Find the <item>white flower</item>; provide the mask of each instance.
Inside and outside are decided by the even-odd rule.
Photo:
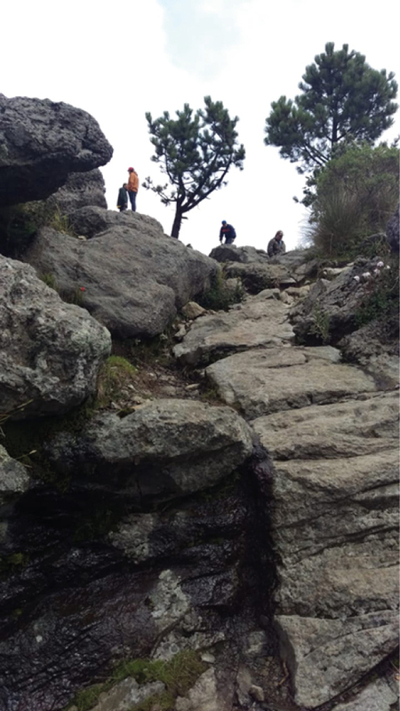
[[[378,268],[382,268],[384,265],[385,264],[381,261],[380,260],[377,264],[377,265]]]
[[[362,277],[367,280],[368,279],[371,277],[371,273],[370,272],[366,272],[362,274]]]
[[[355,277],[354,275],[354,279],[356,282],[360,282],[360,277],[356,275]]]
[[[389,270],[390,270],[391,267],[388,265],[386,265],[386,269]]]

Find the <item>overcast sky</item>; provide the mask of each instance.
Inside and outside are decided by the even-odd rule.
[[[228,178],[229,184],[189,213],[181,231],[181,240],[207,254],[217,245],[221,219],[234,224],[238,235],[236,244],[263,248],[278,229],[283,229],[287,248],[294,248],[301,237],[301,225],[307,213],[292,200],[295,195],[301,197],[303,178],[296,173],[295,165],[280,158],[278,149],[264,146],[264,128],[271,102],[283,95],[294,99],[304,70],[331,40],[339,50],[343,43],[364,54],[371,67],[396,72],[399,81],[398,60],[399,9],[396,0],[382,0],[372,8],[362,0],[338,0],[329,6],[318,0],[286,0],[276,4],[263,0],[147,0],[118,3],[107,0],[69,0],[67,4],[45,0],[6,2],[2,10],[3,29],[0,47],[1,84],[0,91],[9,97],[22,95],[66,102],[92,113],[115,150],[112,160],[102,171],[106,182],[108,207],[115,210],[118,188],[128,177],[127,168],[132,165],[138,171],[140,182],[149,175],[161,183],[158,166],[150,161],[152,152],[145,115],[148,110],[157,119],[166,109],[172,115],[187,102],[194,109],[202,107],[205,94],[222,101],[232,117],[239,116],[238,133],[247,153],[243,172],[232,168]],[[166,233],[171,231],[174,210],[162,205],[157,196],[140,188],[137,200],[137,210],[159,219]],[[390,140],[400,133],[398,113],[395,124],[382,138]]]

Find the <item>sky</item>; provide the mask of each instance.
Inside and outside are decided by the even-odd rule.
[[[271,103],[283,95],[294,98],[306,66],[333,41],[337,50],[344,44],[365,55],[370,67],[394,71],[400,84],[398,41],[399,10],[397,0],[383,0],[372,9],[362,0],[338,0],[332,5],[325,5],[319,0],[283,0],[276,4],[263,0],[134,0],[120,4],[109,0],[71,0],[67,3],[57,3],[52,0],[21,0],[17,3],[6,2],[2,10],[3,30],[0,51],[1,80],[0,91],[8,97],[27,96],[66,102],[89,112],[98,122],[114,150],[113,159],[102,170],[106,185],[108,209],[116,210],[118,189],[128,178],[127,167],[134,166],[141,182],[150,175],[156,184],[166,182],[151,158],[153,154],[145,113],[150,112],[154,120],[168,110],[172,117],[187,103],[195,110],[203,107],[206,94],[223,103],[232,118],[238,116],[238,139],[247,149],[243,172],[231,167],[227,185],[189,212],[181,228],[180,240],[207,254],[217,245],[221,220],[225,219],[236,228],[238,246],[250,245],[263,249],[278,230],[283,230],[287,249],[293,249],[300,243],[308,212],[293,200],[294,195],[301,198],[305,178],[297,173],[295,165],[280,157],[278,148],[264,146],[265,120],[271,109]],[[137,198],[137,211],[158,219],[167,235],[171,231],[174,214],[173,206],[165,207],[157,195],[140,187]],[[381,138],[390,141],[400,134],[400,110],[393,125]]]

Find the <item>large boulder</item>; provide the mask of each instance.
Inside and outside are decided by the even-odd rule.
[[[171,238],[165,238],[156,221],[151,221],[152,231],[147,230],[149,219],[135,214],[127,215],[112,213],[110,218],[115,224],[88,241],[82,241],[49,228],[41,228],[30,248],[24,255],[24,260],[33,265],[39,274],[51,274],[60,292],[74,293],[76,289],[83,287],[83,306],[117,338],[152,337],[161,333],[185,303],[208,288],[220,267],[215,261]],[[122,224],[116,224],[120,217]]]
[[[231,408],[215,407],[196,401],[186,400],[160,400],[150,402],[122,419],[112,414],[106,414],[93,419],[82,432],[77,435],[62,433],[50,444],[51,459],[58,470],[71,474],[79,470],[80,486],[85,484],[81,481],[83,474],[91,482],[119,495],[124,489],[124,498],[128,496],[140,502],[155,498],[166,499],[189,494],[214,485],[240,465],[252,451],[252,436],[250,428]]]
[[[223,312],[211,315],[205,315],[199,318],[193,323],[181,342],[174,349],[174,355],[183,362],[191,365],[195,365],[212,361],[219,357],[258,346],[271,347],[288,344],[294,336],[292,328],[288,320],[288,308],[282,302],[270,297],[270,291],[266,290],[255,297],[248,298],[246,302],[232,307],[229,312]]]
[[[163,228],[159,222],[153,218],[136,212],[128,211],[121,212],[111,211],[99,206],[93,205],[81,207],[69,214],[69,223],[77,235],[90,238],[111,228],[124,226],[137,233],[143,239],[148,236],[156,238],[164,238]]]
[[[46,198],[64,184],[69,174],[73,172],[89,171],[107,163],[111,159],[113,151],[95,119],[84,111],[61,102],[22,97],[7,98],[0,93],[0,207]]]
[[[38,278],[33,268],[20,262],[0,257],[0,318],[2,325],[0,332],[0,399],[2,413],[11,413],[16,417],[62,413],[79,404],[96,391],[97,370],[110,352],[111,340],[109,332],[89,315],[85,310],[75,305],[64,303],[56,292],[48,287]]]
[[[247,291],[251,294],[257,294],[265,289],[277,287],[284,288],[292,286],[296,286],[298,282],[285,267],[278,264],[274,265],[266,262],[253,262],[245,264],[237,262],[229,262],[225,267],[226,276],[229,278],[239,277]]]
[[[105,197],[105,185],[103,176],[100,170],[96,168],[90,171],[83,173],[71,173],[63,186],[47,199],[47,204],[58,208],[62,215],[69,217],[77,210],[89,206],[94,206],[105,209],[107,208],[107,203]]]

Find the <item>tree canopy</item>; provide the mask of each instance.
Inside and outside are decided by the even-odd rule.
[[[175,203],[176,209],[171,235],[178,238],[182,220],[185,214],[211,195],[216,190],[226,184],[226,176],[232,164],[242,170],[245,151],[243,145],[238,145],[236,127],[238,117],[231,119],[227,110],[220,101],[214,102],[208,96],[204,98],[205,110],[200,109],[195,112],[186,103],[182,111],[176,111],[177,119],[171,118],[168,112],[164,112],[163,117],[153,120],[150,113],[146,113],[151,141],[155,148],[155,154],[151,159],[160,165],[161,170],[168,178],[169,182],[164,185],[155,185],[149,176],[142,186],[157,193],[165,205]]]
[[[271,104],[272,110],[266,121],[265,144],[280,147],[280,154],[291,161],[299,163],[299,172],[321,168],[334,155],[335,147],[349,141],[366,141],[372,144],[393,122],[392,116],[398,108],[394,100],[397,94],[397,84],[392,73],[386,74],[386,70],[374,70],[367,64],[363,55],[343,45],[342,50],[334,51],[334,43],[326,43],[325,52],[316,56],[313,64],[307,66],[298,88],[303,92],[292,100],[283,96]]]

